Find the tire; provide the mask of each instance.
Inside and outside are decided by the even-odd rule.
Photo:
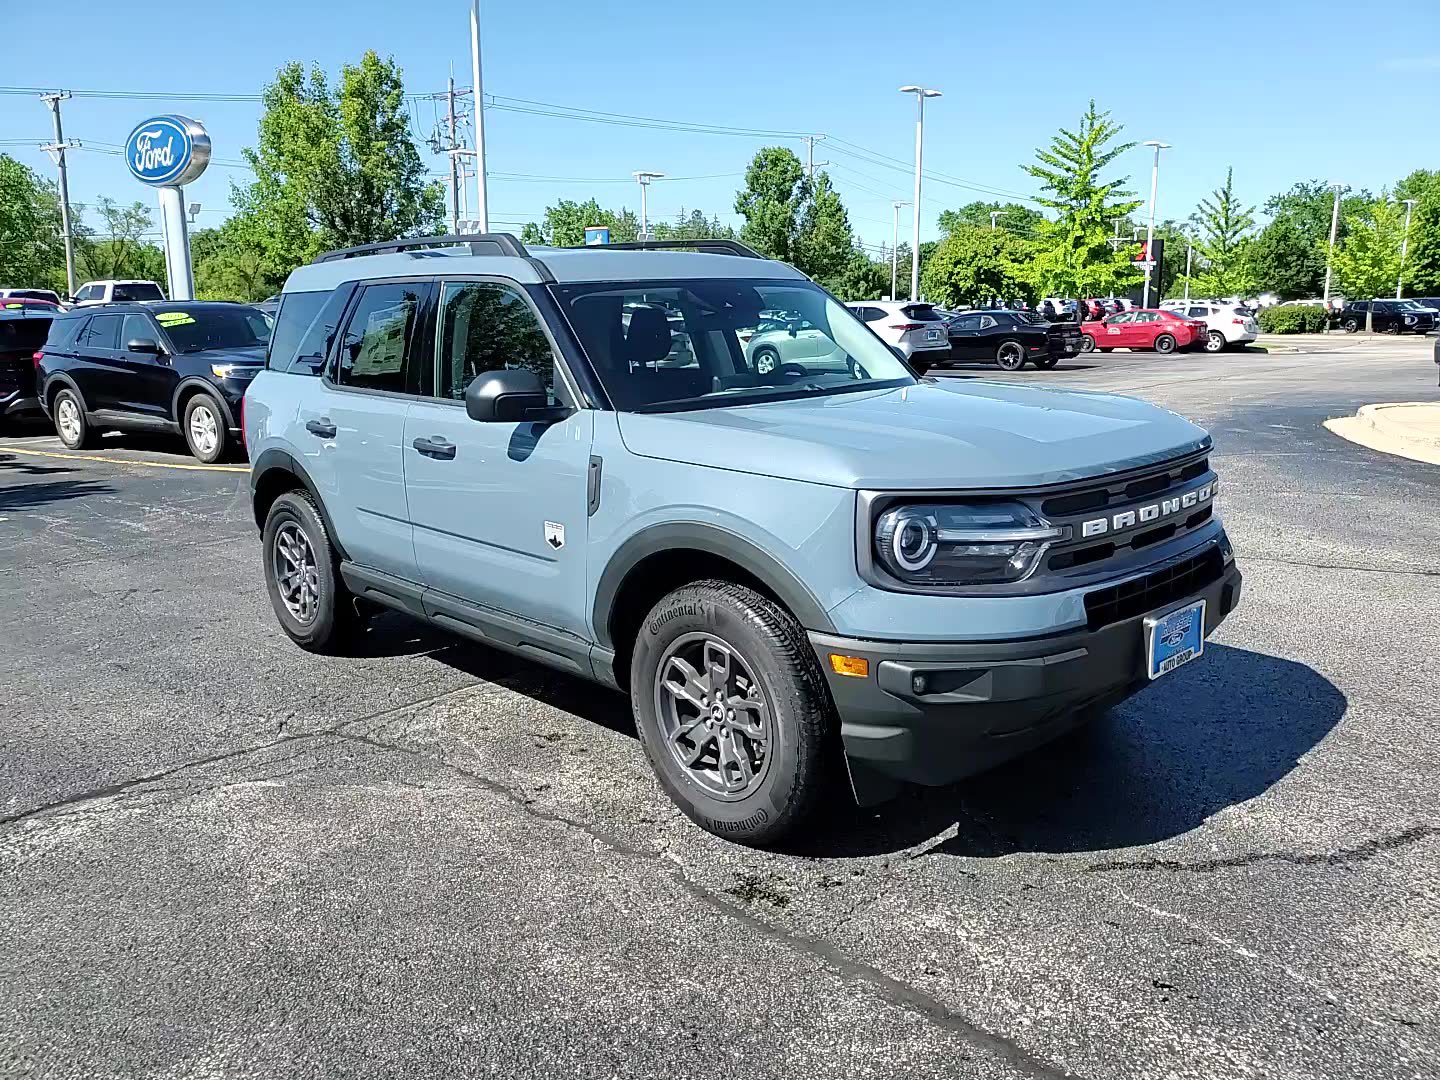
[[[229,449],[229,435],[224,411],[217,400],[203,391],[188,399],[182,416],[182,429],[188,447],[193,457],[204,463],[212,464],[222,459]]]
[[[63,445],[70,450],[79,450],[93,446],[97,435],[87,419],[84,408],[77,394],[68,389],[63,389],[55,396],[51,413],[56,431]]]
[[[296,490],[281,494],[269,508],[262,533],[262,548],[265,579],[273,608],[284,632],[301,647],[314,652],[339,652],[362,621],[338,572],[338,559],[314,502],[305,492]],[[277,562],[284,566],[296,566],[302,558],[309,564],[300,568],[303,576],[294,588],[281,583]],[[311,595],[308,615],[300,593],[302,587]],[[281,542],[296,558],[287,557],[281,550]],[[297,549],[297,536],[304,544]]]
[[[1055,368],[1059,362],[1059,357],[1051,356],[1033,359],[1032,362],[1037,369],[1044,370],[1050,370]]]
[[[1090,334],[1082,334],[1080,346],[1081,354],[1094,352],[1097,347],[1095,339]],[[1109,351],[1103,349],[1100,351]]]
[[[745,845],[773,846],[805,825],[823,801],[837,725],[821,672],[802,629],[784,608],[748,587],[721,580],[705,580],[676,589],[657,604],[641,626],[633,649],[630,678],[631,700],[640,740],[662,786],[683,812],[705,830]],[[718,711],[709,691],[722,658],[728,671],[727,700],[759,700],[761,708]],[[751,727],[764,738],[752,740],[744,734]],[[727,740],[732,757],[728,763],[721,758]]]
[[[1026,360],[1024,347],[1021,342],[1011,339],[1006,339],[997,346],[995,362],[1002,370],[1011,371],[1018,371],[1024,367]]]
[[[1161,334],[1156,339],[1153,347],[1156,352],[1162,355],[1168,355],[1173,353],[1176,349],[1176,340],[1171,334]]]
[[[1205,352],[1216,353],[1223,351],[1227,346],[1227,342],[1222,333],[1218,331],[1212,330],[1208,332],[1204,345]]]
[[[1344,320],[1342,326],[1345,333],[1356,333],[1360,327],[1359,321],[1352,317]]]
[[[760,374],[768,374],[776,370],[780,365],[780,358],[778,353],[775,349],[768,347],[762,347],[754,353],[755,373]]]

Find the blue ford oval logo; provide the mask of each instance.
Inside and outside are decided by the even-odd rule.
[[[195,179],[203,172],[209,158],[209,139],[201,125],[187,117],[172,115],[152,117],[135,128],[127,140],[125,148],[126,164],[131,174],[144,183],[156,187],[182,185]]]

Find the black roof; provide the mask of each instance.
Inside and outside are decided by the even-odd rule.
[[[170,312],[201,312],[211,310],[231,310],[255,306],[227,301],[131,301],[86,305],[73,308],[57,317],[78,317],[101,313],[116,314]]]

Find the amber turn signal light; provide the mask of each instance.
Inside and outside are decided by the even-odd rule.
[[[849,656],[831,653],[829,657],[830,666],[836,674],[855,677],[868,677],[869,663],[866,658]]]

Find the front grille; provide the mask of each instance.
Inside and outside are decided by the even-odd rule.
[[[1202,476],[1209,471],[1208,456],[1182,465],[1173,463],[1168,467],[1161,467],[1155,474],[1122,484],[1107,484],[1100,480],[1089,490],[1049,497],[1042,503],[1041,510],[1046,517],[1063,516],[1116,505],[1184,483]]]
[[[1141,577],[1110,587],[1096,590],[1084,596],[1088,628],[1093,631],[1115,623],[1138,617],[1158,610],[1192,595],[1217,581],[1223,573],[1223,560],[1218,546],[1212,546],[1202,554],[1180,561]]]

